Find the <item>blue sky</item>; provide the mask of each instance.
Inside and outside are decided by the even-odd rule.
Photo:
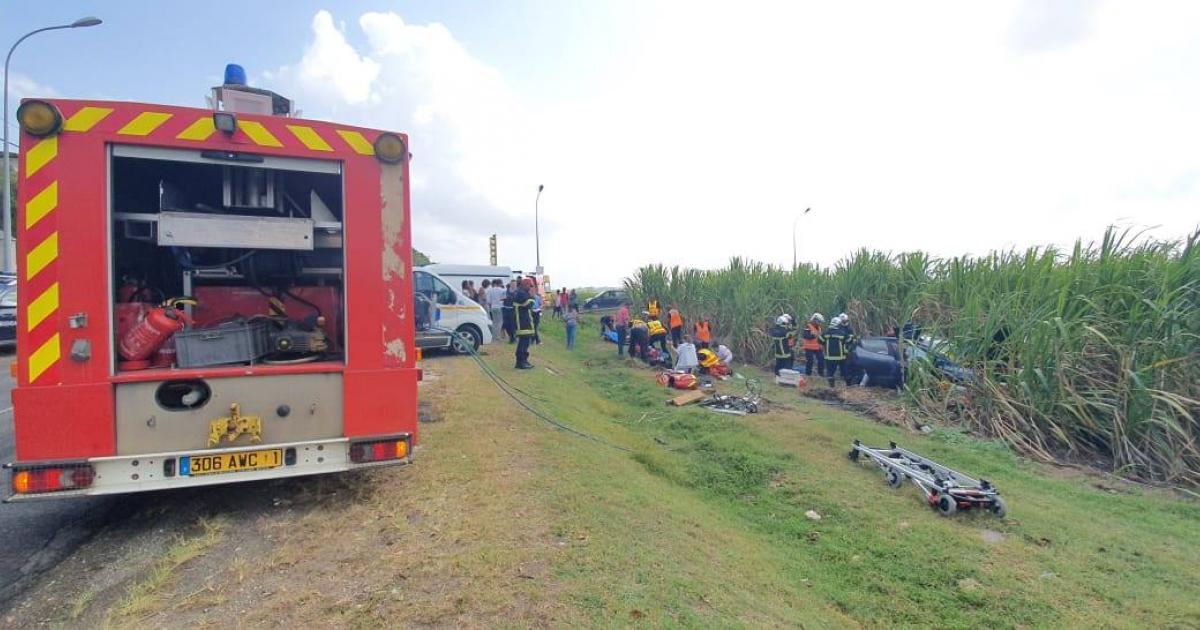
[[[0,43],[37,27],[95,14],[106,21],[101,27],[41,34],[23,43],[13,60],[14,91],[198,106],[228,61],[242,63],[255,84],[289,94],[308,116],[405,131],[413,137],[414,244],[443,262],[484,263],[489,233],[499,234],[502,264],[532,268],[532,200],[538,184],[547,185],[542,201],[542,259],[556,281],[579,285],[615,284],[641,264],[653,262],[715,268],[734,255],[790,265],[793,221],[806,206],[815,210],[797,223],[800,259],[830,265],[859,247],[953,255],[1098,238],[1108,224],[1153,228],[1162,237],[1181,237],[1200,224],[1200,171],[1193,153],[1200,140],[1195,114],[1200,106],[1200,6],[1190,2],[1123,3],[1111,0],[894,3],[605,1],[427,2],[30,2],[15,0],[0,6]]]

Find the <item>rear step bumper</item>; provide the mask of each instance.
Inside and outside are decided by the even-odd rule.
[[[353,463],[350,458],[350,439],[343,437],[334,439],[216,449],[207,449],[92,458],[84,460],[95,468],[95,476],[92,485],[84,489],[26,494],[14,494],[6,499],[4,503],[119,494],[204,486],[332,473],[383,466],[411,463],[412,451],[404,458],[377,462]],[[180,458],[267,450],[282,449],[287,453],[292,448],[295,452],[294,463],[282,465],[276,468],[197,475],[180,475]]]

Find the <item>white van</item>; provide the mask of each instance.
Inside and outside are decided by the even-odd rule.
[[[460,288],[464,280],[472,281],[477,288],[482,286],[483,280],[491,280],[500,279],[506,284],[513,277],[511,268],[503,266],[471,265],[444,263],[433,263],[419,268],[436,274],[453,287]]]
[[[457,288],[435,273],[422,268],[414,269],[415,310],[417,314],[417,346],[422,349],[451,348],[452,338],[447,331],[453,331],[470,340],[476,351],[482,344],[491,343],[492,338],[489,315],[481,306],[461,293]]]

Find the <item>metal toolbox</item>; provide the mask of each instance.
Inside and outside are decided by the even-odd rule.
[[[268,324],[261,322],[227,322],[213,328],[185,330],[174,334],[176,349],[176,363],[179,368],[190,368],[239,363],[252,363],[269,353],[269,333]]]

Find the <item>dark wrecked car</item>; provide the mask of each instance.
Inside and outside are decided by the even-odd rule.
[[[853,353],[853,371],[856,381],[864,385],[895,388],[899,386],[903,379],[900,366],[898,350],[898,340],[893,337],[866,337],[859,339]],[[924,362],[946,380],[956,383],[969,382],[973,377],[972,371],[948,358],[940,348],[944,347],[944,343],[927,338],[922,338],[914,342],[906,343],[906,358],[909,363]]]

